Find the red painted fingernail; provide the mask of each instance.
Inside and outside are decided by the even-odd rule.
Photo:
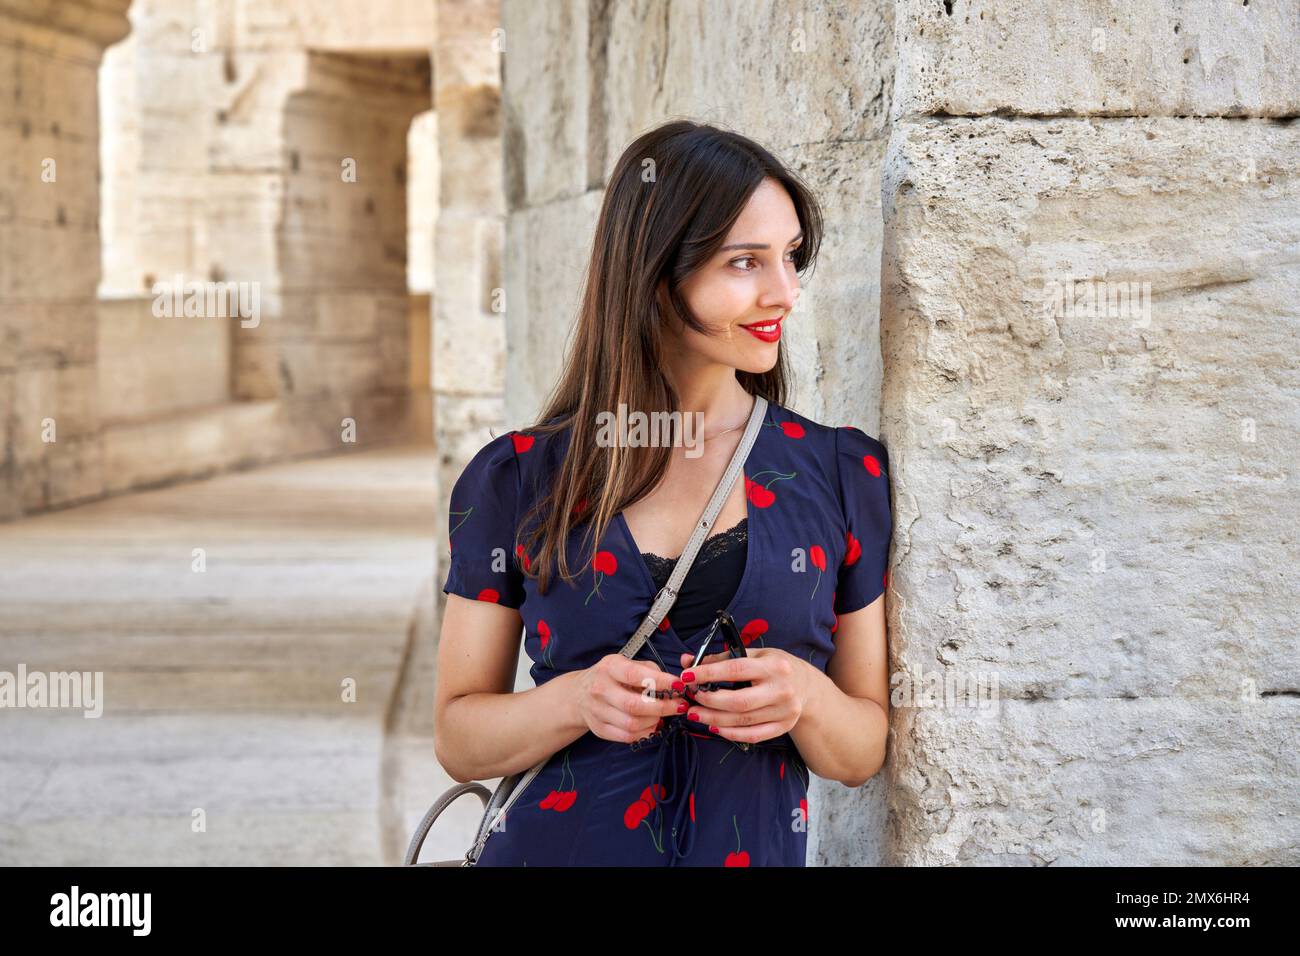
[[[682,702],[677,706],[677,711],[679,714],[687,711],[689,706],[686,702]]]
[[[678,680],[673,682],[672,687],[674,690],[681,691],[685,689],[685,684],[681,681]]]
[[[693,671],[685,671],[681,676],[682,681],[689,683],[695,681],[695,676]]]
[[[718,728],[715,726],[710,726],[709,730],[713,733],[718,733]]]
[[[698,715],[694,712],[690,712],[688,715],[688,719],[694,721],[698,721]]]

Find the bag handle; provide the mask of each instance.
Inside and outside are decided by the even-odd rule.
[[[632,658],[653,632],[676,600],[682,582],[728,498],[737,479],[743,472],[743,467],[764,419],[768,403],[762,395],[754,395],[754,403],[747,426],[728,466],[709,500],[668,581],[656,596],[641,625],[620,651],[623,656]],[[475,842],[466,854],[464,865],[473,865],[492,831],[495,820],[502,818],[514,802],[549,761],[549,756],[526,772],[517,783],[511,784],[508,777],[502,784],[510,784],[510,795],[498,812],[492,805],[498,802],[496,793],[487,807]],[[505,787],[498,787],[497,794],[504,792]]]
[[[448,790],[438,798],[426,813],[416,830],[409,845],[403,863],[404,867],[415,865],[426,836],[440,814],[455,800],[468,793],[478,796],[486,809],[489,802],[490,794],[486,787],[476,782],[466,782],[458,785]]]

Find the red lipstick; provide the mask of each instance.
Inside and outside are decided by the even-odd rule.
[[[771,343],[776,342],[781,338],[782,326],[784,315],[778,318],[764,320],[740,326],[762,341]]]

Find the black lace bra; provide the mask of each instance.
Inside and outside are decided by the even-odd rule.
[[[734,596],[743,577],[747,556],[747,518],[743,518],[731,528],[708,537],[694,560],[676,599],[667,616],[670,624],[679,636],[689,644],[689,638],[711,625],[717,610],[727,606]],[[659,590],[666,584],[679,559],[663,557],[653,553],[642,552],[642,557]]]

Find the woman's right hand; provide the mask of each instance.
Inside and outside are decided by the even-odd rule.
[[[685,713],[685,700],[681,697],[655,697],[655,691],[669,691],[675,687],[680,692],[685,688],[677,676],[661,670],[654,662],[630,659],[621,654],[607,654],[595,664],[581,672],[577,683],[578,709],[584,724],[599,738],[631,744],[661,727],[663,717]]]

